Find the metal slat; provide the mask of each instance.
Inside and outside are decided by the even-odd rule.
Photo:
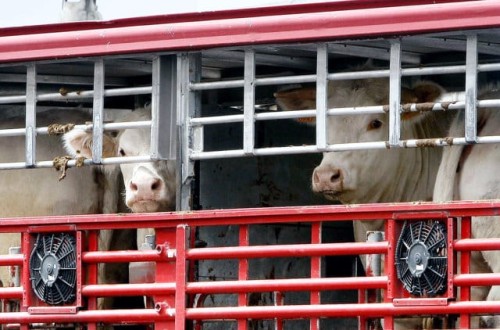
[[[36,63],[31,63],[27,65],[26,82],[26,116],[25,120],[26,126],[25,153],[26,157],[26,166],[30,167],[34,166],[36,159],[36,124],[37,82],[36,83],[37,76]]]
[[[153,60],[152,91],[152,107],[151,111],[152,115],[151,138],[151,155],[152,159],[176,159],[177,132],[176,127],[177,86],[176,79],[176,56],[159,56]]]
[[[317,48],[317,66],[316,89],[316,145],[319,150],[325,150],[328,144],[327,137],[327,119],[328,97],[328,78],[327,80],[328,72],[328,47],[326,43],[320,43]]]
[[[194,133],[197,128],[190,125],[191,118],[196,117],[197,112],[200,112],[201,99],[199,94],[192,90],[191,86],[195,83],[199,82],[201,78],[201,55],[198,53],[180,53],[177,58],[177,76],[178,80],[177,99],[177,125],[179,128],[179,136],[180,146],[177,159],[181,160],[177,164],[177,189],[176,200],[177,210],[190,210],[192,206],[192,179],[194,176],[194,161],[190,157],[194,150],[202,150],[203,146],[203,134],[202,130],[200,139],[194,139]]]
[[[254,118],[255,110],[255,87],[254,83],[255,79],[255,51],[252,49],[247,49],[245,52],[244,75],[244,98],[243,139],[243,149],[245,154],[249,155],[253,154],[255,141],[255,122]]]
[[[92,157],[93,163],[98,164],[102,163],[103,136],[103,121],[104,101],[105,79],[105,67],[103,58],[100,58],[95,60],[94,69],[94,87],[93,110],[93,134]]]
[[[390,56],[391,58],[390,62],[389,101],[389,140],[388,142],[390,147],[398,147],[400,140],[400,128],[401,124],[400,121],[401,97],[400,93],[401,89],[401,44],[400,40],[391,40]]]
[[[465,140],[469,143],[475,143],[477,138],[477,103],[476,105],[477,97],[477,68],[478,64],[477,39],[477,35],[468,35],[467,38],[466,64],[465,91]]]

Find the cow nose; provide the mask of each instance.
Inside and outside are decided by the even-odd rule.
[[[342,170],[338,168],[322,167],[317,167],[313,173],[313,190],[320,192],[323,191],[340,191],[342,185],[343,175]]]
[[[136,193],[150,193],[161,190],[161,180],[158,178],[150,177],[152,178],[141,178],[137,180],[131,180],[130,183],[130,190]]]

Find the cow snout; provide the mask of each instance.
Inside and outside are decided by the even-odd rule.
[[[340,193],[343,189],[343,180],[344,176],[342,170],[338,168],[318,166],[313,172],[312,181],[313,191],[324,194],[333,195]]]
[[[132,180],[130,182],[130,190],[136,194],[139,195],[151,195],[160,190],[161,190],[162,184],[161,180],[158,178],[151,177],[149,178],[142,178],[135,180],[136,181]]]

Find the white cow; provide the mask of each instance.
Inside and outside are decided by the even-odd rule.
[[[482,144],[470,146],[452,146],[445,149],[438,173],[434,193],[434,201],[500,199],[500,173],[497,168],[500,163],[500,144]],[[489,272],[500,273],[500,251],[482,251],[472,255],[471,267],[473,272]],[[496,109],[479,109],[478,114],[478,134],[484,136],[491,136],[500,135],[500,112]],[[472,222],[472,236],[476,238],[500,238],[499,217],[473,217]],[[488,288],[474,288],[473,295],[474,300],[500,300],[500,287],[494,285],[488,293]],[[451,126],[449,135],[453,137],[464,136],[464,116],[463,112],[456,116]],[[480,94],[481,99],[500,99],[500,93],[496,87],[490,87]],[[490,328],[500,328],[500,316],[483,318],[484,325]]]
[[[176,189],[176,177],[175,162],[167,161],[157,161],[148,163],[128,164],[120,164],[125,187],[125,203],[133,213],[171,211],[175,209]],[[104,140],[104,157],[123,156],[144,156],[150,154],[150,129],[145,127],[140,129],[127,129],[123,131],[115,138],[108,138]],[[88,158],[92,158],[92,133],[81,130],[75,129],[63,135],[67,151],[76,156],[78,154]],[[123,121],[138,121],[151,119],[150,108],[141,108],[129,114]],[[148,233],[153,233],[149,230],[138,230],[137,244],[144,242],[144,236]]]
[[[363,151],[324,152],[322,162],[314,170],[312,177],[312,190],[333,201],[339,201],[345,204],[419,201],[432,199],[434,183],[442,152],[441,148],[401,148],[391,150],[383,149]],[[328,140],[329,144],[377,141],[387,141],[389,116],[385,113],[329,117]],[[328,107],[356,107],[388,104],[389,90],[388,79],[375,78],[362,80],[334,81],[330,82],[328,88]],[[449,122],[450,113],[424,112],[422,113],[409,113],[402,115],[402,139],[422,139],[445,136]],[[279,105],[286,110],[315,109],[315,88],[304,88],[275,93]],[[418,103],[433,102],[443,94],[443,88],[431,82],[421,82],[410,88],[403,88],[401,97],[402,103]],[[354,233],[356,241],[366,241],[366,231],[384,231],[384,220],[377,221],[354,221]],[[407,327],[417,326],[421,320],[416,320]]]
[[[102,20],[102,16],[97,7],[96,0],[81,0],[75,1],[67,0],[63,0],[62,5],[62,9],[60,17],[60,22],[70,22],[83,21]]]
[[[86,167],[72,173],[65,180],[59,181],[59,174],[53,169],[0,170],[0,217],[39,216],[108,213],[116,213],[119,196],[117,181],[119,173],[111,171],[105,174],[97,168]],[[0,162],[21,162],[25,160],[25,137],[0,137]],[[69,122],[74,123],[84,123],[89,119],[88,114],[75,111],[50,111],[37,115],[37,126],[46,126],[53,123]],[[58,137],[38,135],[36,142],[37,160],[49,160],[65,154]],[[1,234],[0,254],[7,254],[10,246],[20,246],[20,235],[16,234]],[[111,241],[111,231],[102,231],[99,242],[100,249],[108,249]],[[24,127],[24,118],[3,121],[0,128]],[[6,287],[10,281],[10,275],[5,266],[1,268],[0,279]],[[24,251],[29,255],[30,251]]]

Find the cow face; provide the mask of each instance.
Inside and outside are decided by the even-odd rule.
[[[411,151],[407,150],[381,150],[332,152],[324,153],[321,164],[316,167],[312,175],[312,191],[323,194],[327,199],[340,201],[344,203],[354,203],[375,202],[392,198],[383,198],[389,188],[384,185],[394,185],[393,181],[405,167],[404,160]],[[382,141],[388,141],[388,113],[382,114],[364,114],[344,116],[329,116],[328,121],[328,140],[330,144],[355,143]],[[389,88],[388,80],[380,78],[351,81],[338,81],[330,82],[328,89],[328,108],[334,108],[371,106],[388,104]],[[294,90],[276,93],[277,103],[287,110],[302,110],[315,108],[315,94],[314,87]],[[423,83],[412,89],[402,89],[402,103],[414,103],[431,102],[441,94],[441,87],[431,83]],[[424,114],[402,116],[402,124],[405,138],[417,137],[419,128],[415,127],[423,120]]]
[[[153,162],[134,164],[120,164],[125,186],[125,200],[126,204],[134,213],[149,212],[170,211],[175,208],[175,164],[170,161],[157,161]],[[117,141],[118,145],[117,149],[119,156],[142,156],[149,155],[150,151],[150,129],[127,129],[119,136]]]
[[[170,211],[175,209],[176,178],[175,169],[175,162],[167,161],[155,161],[145,163],[121,164],[120,168],[122,172],[125,188],[125,203],[134,213]],[[145,156],[150,154],[150,129],[127,129],[123,131],[115,138],[105,135],[103,142],[103,157]],[[65,148],[74,156],[92,157],[92,133],[74,129],[64,135]],[[123,121],[137,121],[150,119],[150,109],[140,109],[135,111]]]

